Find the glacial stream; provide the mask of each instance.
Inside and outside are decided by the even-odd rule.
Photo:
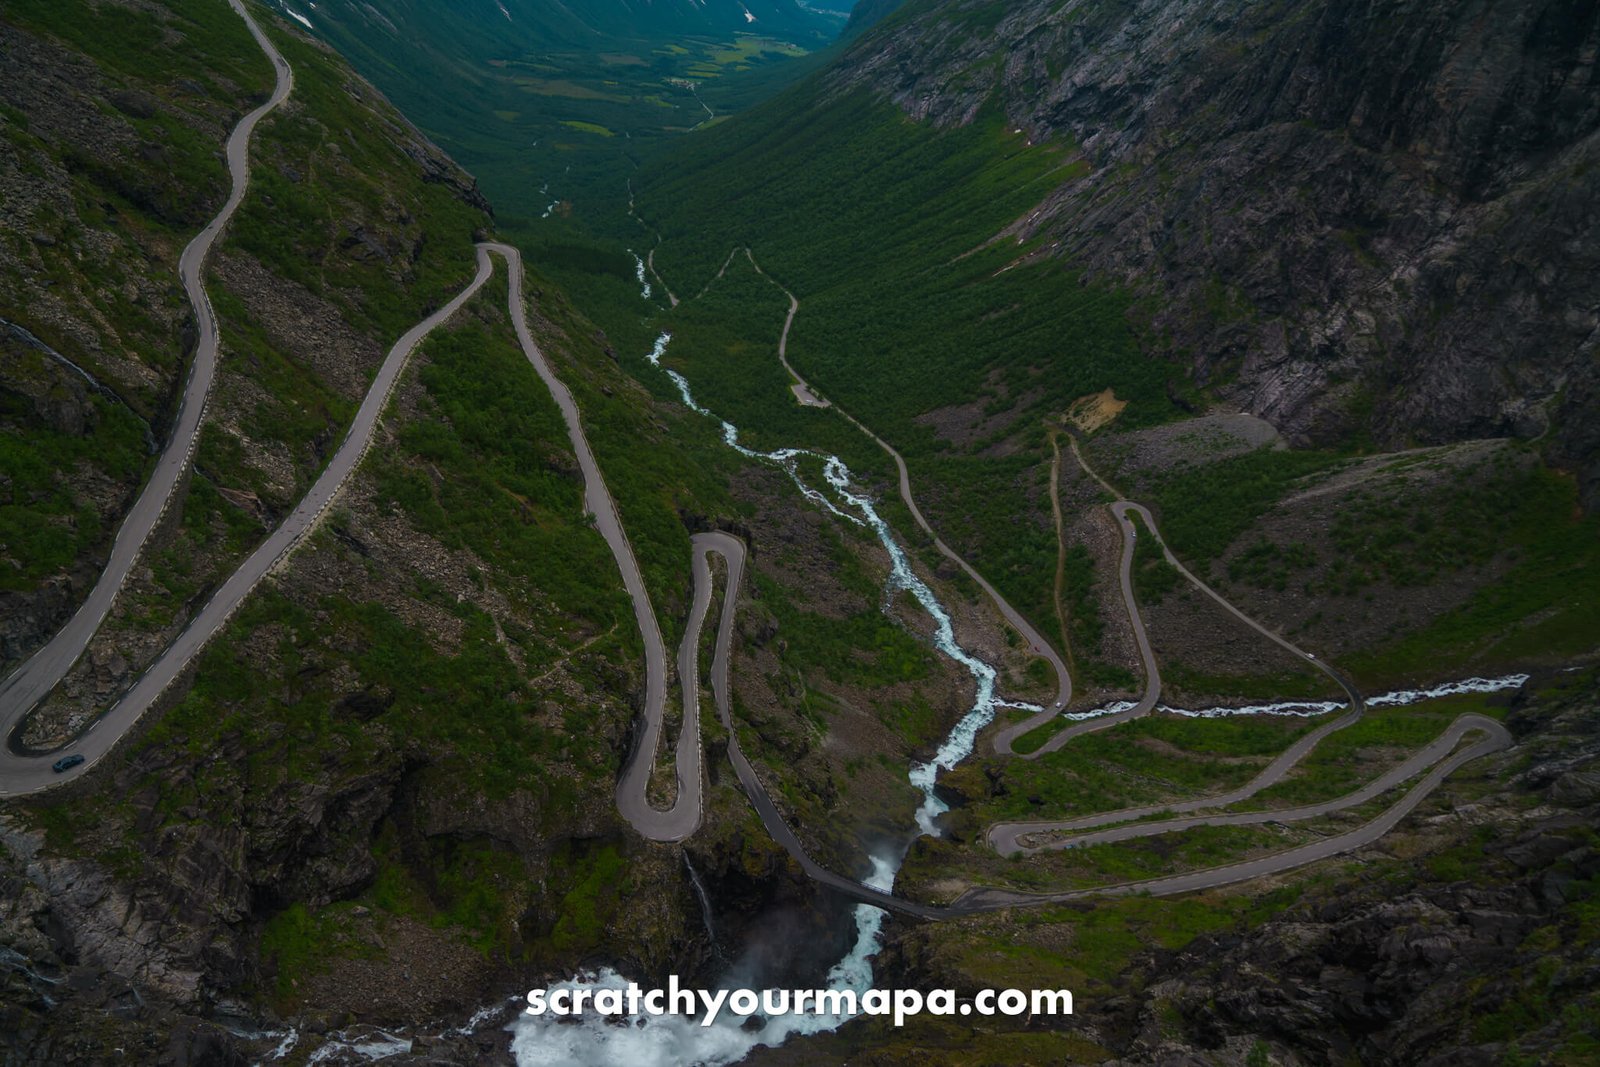
[[[1038,711],[1039,707],[1003,700],[996,695],[996,669],[957,643],[951,617],[930,588],[915,573],[906,554],[869,496],[857,488],[848,467],[836,456],[797,447],[761,452],[741,444],[737,427],[698,404],[684,375],[660,364],[672,336],[662,332],[646,360],[669,376],[685,405],[702,416],[718,418],[725,443],[745,457],[782,468],[805,497],[844,520],[871,529],[887,552],[892,563],[885,590],[886,607],[900,591],[909,592],[935,624],[932,640],[937,649],[966,668],[977,686],[974,702],[927,763],[913,762],[907,777],[924,797],[915,815],[917,827],[892,854],[871,856],[872,872],[865,884],[890,891],[907,848],[916,835],[937,833],[936,820],[948,807],[935,794],[936,777],[971,755],[978,735],[1002,706]],[[611,1021],[592,1013],[579,1020],[558,1021],[556,1017],[520,1015],[511,1025],[512,1049],[519,1067],[626,1063],[643,1067],[719,1067],[739,1061],[758,1045],[778,1046],[793,1035],[828,1032],[849,1020],[843,1015],[782,1015],[746,1028],[749,1017],[724,1008],[712,1026],[701,1026],[698,1020],[675,1015]],[[850,949],[827,974],[825,988],[863,993],[873,982],[872,958],[878,952],[885,911],[860,903],[854,908],[855,939]],[[1397,691],[1368,699],[1369,706],[1401,705],[1441,696],[1515,688],[1527,680],[1525,674],[1498,678],[1472,678],[1427,689]],[[1294,701],[1252,706],[1189,710],[1161,705],[1158,711],[1192,717],[1268,715],[1316,716],[1343,708],[1342,702]],[[563,989],[627,989],[627,978],[605,967],[550,986],[547,992]],[[761,980],[745,959],[737,959],[719,981],[722,988],[754,988]],[[1077,720],[1113,714],[1133,705],[1119,702],[1085,711],[1064,713],[1062,719]],[[826,491],[805,481],[801,461],[819,462]],[[697,873],[690,869],[711,936],[711,909]]]
[[[1519,688],[1529,680],[1529,674],[1517,673],[1494,678],[1473,677],[1426,688],[1397,690],[1365,698],[1366,707],[1404,706],[1427,700],[1472,693],[1484,694]],[[1297,700],[1255,705],[1229,706],[1189,709],[1160,704],[1155,707],[1156,712],[1192,718],[1217,718],[1266,715],[1310,718],[1344,709],[1347,705],[1342,701]],[[1131,701],[1115,701],[1092,709],[1064,713],[1059,717],[1066,721],[1080,721],[1120,713],[1137,705]]]
[[[884,603],[902,591],[908,591],[934,622],[933,646],[967,669],[976,684],[975,701],[928,762],[912,764],[908,779],[924,796],[915,816],[919,834],[936,834],[935,819],[948,808],[935,794],[934,785],[940,771],[952,768],[971,754],[977,737],[1002,705],[1038,711],[1038,707],[998,699],[995,668],[958,645],[951,617],[928,586],[915,574],[908,557],[869,497],[856,488],[849,468],[836,456],[793,447],[764,453],[740,444],[738,428],[719,418],[724,442],[745,457],[774,465],[785,471],[805,497],[845,520],[871,529],[891,558]],[[674,1016],[646,1017],[624,1026],[592,1014],[577,1022],[558,1022],[554,1016],[520,1016],[512,1025],[512,1049],[519,1067],[628,1063],[646,1067],[673,1065],[716,1067],[737,1062],[758,1045],[778,1045],[791,1036],[831,1031],[849,1019],[842,1015],[787,1015],[770,1018],[758,1029],[745,1029],[746,1017],[725,1009],[712,1026],[702,1027],[697,1019]],[[858,904],[853,913],[856,935],[851,948],[827,974],[825,988],[863,993],[872,985],[872,958],[878,950],[885,911],[872,905]],[[874,888],[890,891],[911,835],[897,853],[871,856],[872,874],[863,881]],[[627,980],[610,967],[550,986],[548,990],[585,988],[626,988]],[[696,402],[686,378],[674,369],[661,368],[674,383],[684,404],[701,416],[717,417]],[[761,976],[750,974],[744,961],[736,961],[722,979],[723,987],[752,986]],[[830,494],[806,482],[801,473],[801,460],[818,460]],[[671,338],[663,332],[646,358],[658,369]]]

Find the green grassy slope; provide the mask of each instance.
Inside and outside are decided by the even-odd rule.
[[[169,701],[84,790],[27,804],[54,855],[94,864],[167,922],[165,942],[212,945],[190,966],[237,991],[325,1004],[338,995],[314,986],[339,960],[370,953],[372,930],[350,933],[352,896],[388,922],[428,929],[441,951],[462,944],[487,967],[534,954],[592,951],[616,881],[585,847],[552,844],[584,806],[583,832],[614,832],[611,786],[630,728],[637,638],[608,550],[583,521],[582,489],[560,416],[510,334],[504,274],[412,361],[375,447],[318,532],[248,603]],[[250,192],[214,257],[207,286],[222,322],[222,365],[190,481],[102,634],[138,670],[307,486],[332,449],[383,350],[473,276],[475,234],[491,226],[462,175],[334,55],[261,15],[297,74],[294,96],[256,131]],[[61,508],[86,536],[95,520],[34,491],[43,485],[84,492],[141,461],[140,405],[158,420],[184,364],[174,258],[226,192],[216,153],[233,120],[266,90],[270,68],[239,19],[222,4],[175,0],[152,10],[107,3],[92,18],[34,4],[6,9],[0,31],[43,41],[83,69],[84,96],[137,91],[152,137],[172,121],[195,127],[159,166],[137,152],[84,166],[94,150],[55,136],[49,101],[7,95],[4,134],[69,209],[36,210],[31,231],[0,233],[6,248],[43,259],[44,271],[5,277],[23,293],[30,277],[53,279],[62,314],[27,326],[112,383],[131,354],[167,377],[124,404],[89,396],[98,423],[41,433],[34,409],[55,410],[24,376],[50,371],[46,355],[24,346],[0,365],[0,443],[8,484],[34,512],[0,511],[10,583],[52,578],[73,542],[11,535],[37,531],[44,508]],[[534,269],[535,331],[578,399],[670,633],[683,613],[690,559],[683,515],[716,515],[720,490],[651,423],[649,397],[615,368],[587,324]],[[95,296],[127,285],[172,304],[147,320]],[[217,855],[226,886],[192,884],[173,872],[198,854]],[[94,710],[97,692],[72,679],[52,700],[64,710]],[[415,796],[455,812],[445,830],[415,829]],[[534,900],[507,890],[549,879],[540,922],[517,926]],[[156,27],[152,56],[130,60],[120,44],[147,22]],[[501,808],[511,803],[542,845],[507,840]]]
[[[852,412],[905,454],[926,507],[943,533],[1035,619],[1047,619],[1056,545],[1044,493],[1050,455],[1043,421],[1083,394],[1110,387],[1131,404],[1122,417],[1130,426],[1160,421],[1172,415],[1167,368],[1138,353],[1128,298],[998,234],[1074,172],[1069,147],[1030,143],[987,113],[969,126],[937,131],[910,121],[890,106],[858,96],[822,101],[812,81],[727,124],[702,131],[646,165],[635,181],[640,215],[662,235],[655,264],[680,297],[699,291],[735,247],[749,245],[764,269],[803,301],[789,344],[792,362],[823,394]]]
[[[6,219],[0,231],[0,315],[82,368],[100,383],[97,390],[16,331],[0,328],[5,373],[0,374],[0,468],[8,475],[0,494],[0,590],[31,594],[65,573],[80,572],[106,547],[127,500],[140,482],[171,409],[171,389],[184,364],[187,303],[175,285],[177,253],[227,195],[227,177],[218,149],[230,119],[269,89],[271,69],[232,11],[218,5],[194,2],[147,8],[110,4],[82,10],[21,0],[0,12],[9,57],[0,87],[0,166],[8,186]]]

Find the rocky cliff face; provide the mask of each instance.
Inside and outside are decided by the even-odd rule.
[[[1484,765],[1481,783],[1453,782],[1385,842],[1294,874],[1175,901],[1098,901],[1064,909],[936,924],[894,922],[876,972],[880,986],[950,987],[967,996],[986,986],[1071,987],[1076,998],[1072,1018],[996,1020],[977,1032],[919,1018],[900,1030],[863,1026],[754,1056],[763,1067],[830,1061],[872,1065],[1075,1062],[1157,1067],[1303,1067],[1357,1063],[1423,1065],[1581,1064],[1593,1061],[1600,979],[1594,951],[1600,868],[1594,828],[1600,811],[1600,690],[1593,673],[1542,679],[1518,696],[1506,720],[1517,746]],[[1228,917],[1204,933],[1195,929],[1207,912]],[[1121,908],[1123,918],[1106,923],[1104,912]]]
[[[1593,834],[1600,793],[1600,718],[1592,691],[1574,700],[1545,700],[1526,705],[1509,718],[1526,770],[1507,776],[1508,790],[1457,811],[1472,825],[1473,858],[1461,864],[1440,859],[1311,894],[1302,904],[1243,936],[1203,937],[1178,952],[1155,958],[1127,1051],[1132,1062],[1166,1062],[1180,1054],[1217,1056],[1230,1047],[1265,1045],[1281,1063],[1376,1062],[1437,1065],[1521,1062],[1579,1062],[1592,1041],[1600,972],[1595,966],[1592,917],[1600,870]]]
[[[1580,0],[1331,3],[1326,0],[1069,0],[1063,4],[955,1],[910,6],[859,43],[833,75],[838,89],[862,86],[890,97],[913,116],[942,124],[969,122],[995,99],[1021,137],[1071,140],[1088,163],[1012,231],[1145,292],[1147,348],[1189,362],[1195,379],[1269,420],[1300,444],[1368,435],[1385,447],[1487,436],[1544,437],[1551,459],[1581,473],[1587,505],[1600,504],[1600,350],[1600,212],[1600,8]]]

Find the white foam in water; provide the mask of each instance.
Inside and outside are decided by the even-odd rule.
[[[784,449],[764,454],[740,445],[736,426],[721,419],[725,443],[747,457],[774,462],[785,469],[807,497],[826,506],[833,513],[856,523],[862,521],[841,511],[821,493],[801,482],[796,463],[802,455],[823,460],[823,477],[841,499],[859,512],[878,537],[892,560],[887,592],[908,590],[935,622],[934,646],[966,667],[978,685],[974,706],[952,731],[930,762],[913,765],[909,778],[924,794],[924,802],[917,812],[917,821],[924,833],[936,833],[933,820],[948,807],[934,795],[933,785],[939,771],[953,767],[971,753],[977,734],[991,721],[998,703],[994,689],[996,674],[992,667],[956,644],[951,618],[929,588],[915,573],[889,527],[869,498],[855,491],[849,469],[838,457],[801,449]],[[684,403],[699,414],[711,414],[695,402],[687,382],[677,371],[666,370],[678,388]],[[657,368],[672,336],[662,333],[646,359]]]
[[[278,1044],[267,1054],[262,1062],[280,1060],[287,1056],[298,1044],[299,1037],[298,1030],[292,1027],[282,1030],[248,1030],[231,1027],[226,1027],[228,1033],[243,1040],[255,1042],[278,1039]]]
[[[1519,673],[1495,678],[1473,677],[1458,681],[1443,683],[1428,688],[1400,690],[1377,695],[1366,699],[1367,707],[1404,706],[1425,700],[1469,693],[1489,693],[1519,688],[1529,680],[1529,674]],[[1186,709],[1160,704],[1156,710],[1163,713],[1194,718],[1215,718],[1264,715],[1314,717],[1343,709],[1347,704],[1339,701],[1291,701],[1270,704]],[[1097,708],[1076,712],[1065,712],[1059,717],[1071,721],[1079,721],[1120,713],[1136,706],[1132,701],[1116,701]]]
[[[497,1015],[505,1011],[505,1002],[486,1006],[475,1011],[463,1025],[447,1030],[446,1033],[457,1036],[471,1036],[485,1023]],[[509,1002],[523,1003],[524,998],[520,996],[513,996]]]
[[[1114,701],[1110,703],[1097,708],[1076,712],[1063,712],[1060,717],[1070,721],[1079,721],[1107,716],[1124,712],[1138,706],[1132,701]]]
[[[374,1028],[362,1028],[367,1031],[355,1036],[348,1030],[333,1034],[328,1042],[319,1047],[305,1062],[309,1066],[324,1062],[342,1053],[352,1053],[370,1062],[378,1061],[412,1052],[413,1039]]]
[[[646,276],[646,262],[630,247],[627,252],[635,259],[636,269],[635,273],[637,281],[641,288],[641,296],[648,301],[652,295],[652,288]],[[662,335],[670,340],[670,333]],[[658,338],[658,345],[663,344]],[[659,359],[659,353],[656,358]]]
[[[862,524],[861,520],[843,512],[821,493],[804,483],[798,473],[798,462],[803,456],[825,461],[834,458],[812,451],[792,448],[763,453],[748,448],[739,443],[737,428],[727,421],[719,419],[725,443],[746,457],[773,463],[783,469],[806,497],[841,518],[858,525]],[[663,368],[678,390],[683,403],[698,414],[714,418],[711,412],[696,402],[686,379],[676,370]],[[656,339],[651,352],[644,357],[651,365],[659,368],[661,359],[671,338],[671,333],[664,332]]]
[[[520,1016],[511,1026],[512,1048],[518,1067],[577,1067],[593,1064],[626,1064],[639,1067],[721,1067],[739,1061],[759,1045],[778,1045],[791,1036],[832,1031],[848,1019],[842,1015],[775,1016],[756,1032],[743,1029],[746,1017],[725,1009],[711,1027],[702,1027],[697,1019],[677,1016],[645,1017],[621,1024],[593,1014],[577,1021],[558,1022],[556,1015]],[[948,808],[933,791],[939,772],[953,767],[971,754],[976,738],[1001,706],[1037,711],[1037,706],[1002,700],[995,695],[996,670],[956,644],[951,618],[928,586],[915,574],[905,553],[869,498],[855,490],[848,467],[835,456],[794,448],[762,453],[739,444],[737,427],[720,419],[724,442],[744,456],[780,466],[805,496],[847,521],[872,528],[887,551],[892,565],[886,592],[909,591],[935,623],[934,646],[969,670],[977,686],[975,702],[927,763],[914,763],[908,777],[925,797],[915,816],[921,833],[936,834],[935,819]],[[856,941],[827,975],[827,989],[864,991],[872,985],[872,959],[879,948],[884,910],[861,903],[855,909]],[[1424,689],[1388,693],[1368,699],[1368,706],[1404,705],[1431,698],[1471,692],[1492,692],[1521,686],[1529,676],[1520,674],[1493,679],[1473,678]],[[1257,714],[1314,716],[1341,709],[1342,703],[1300,701],[1245,707],[1190,710],[1161,706],[1160,712],[1202,718]],[[608,967],[548,987],[548,991],[584,987],[626,989],[628,981]],[[842,502],[861,516],[851,515],[799,476],[801,459],[820,460],[824,480]],[[880,890],[891,891],[901,858],[872,856],[873,874],[865,883]],[[662,368],[677,388],[684,404],[700,415],[716,417],[695,401],[687,380],[676,370]],[[1063,719],[1080,720],[1116,714],[1137,705],[1120,700],[1088,711],[1063,713]],[[672,335],[662,333],[645,359],[658,369]]]
[[[290,1028],[279,1043],[268,1057],[275,1060],[284,1058],[294,1049],[300,1037],[296,1028]]]
[[[596,1015],[562,1023],[554,1015],[520,1016],[512,1025],[512,1050],[519,1067],[580,1067],[592,1064],[627,1064],[631,1067],[715,1067],[739,1062],[756,1046],[781,1044],[791,1036],[832,1031],[849,1019],[843,1015],[775,1015],[757,1032],[742,1029],[746,1017],[724,1010],[711,1027],[702,1027],[696,1019],[674,1016],[644,1017],[622,1026]],[[779,465],[805,496],[847,521],[871,527],[887,551],[892,564],[886,592],[909,591],[935,623],[934,646],[969,670],[977,686],[975,702],[927,763],[913,763],[908,777],[924,797],[915,817],[921,833],[934,834],[936,817],[948,808],[933,791],[938,772],[953,767],[971,754],[976,738],[1002,704],[1037,711],[1036,706],[1002,701],[995,694],[996,670],[957,644],[951,619],[930,588],[915,574],[905,553],[869,498],[855,491],[848,467],[835,456],[802,449],[759,452],[739,444],[737,427],[720,419],[725,443],[747,457]],[[872,985],[872,959],[879,947],[884,910],[860,903],[853,912],[857,938],[849,951],[828,973],[825,988],[863,993]],[[549,991],[579,987],[627,989],[627,979],[608,968],[547,987]],[[852,516],[799,476],[799,465],[802,458],[821,460],[824,480],[840,499],[863,517]],[[872,856],[873,872],[865,884],[884,891],[891,891],[902,855],[890,857]],[[715,418],[695,401],[687,381],[679,372],[663,368],[677,388],[684,404],[699,414]],[[658,368],[672,335],[662,333],[645,359]]]
[[[915,574],[886,521],[881,518],[870,499],[851,490],[849,470],[837,457],[829,456],[823,474],[841,497],[862,512],[891,557],[890,593],[904,588],[913,596],[935,622],[934,646],[967,668],[978,689],[973,706],[950,733],[929,762],[913,764],[909,775],[912,784],[924,793],[924,800],[916,814],[917,823],[924,834],[936,834],[935,818],[949,808],[933,790],[939,771],[951,768],[970,755],[978,733],[992,721],[999,702],[995,695],[996,672],[993,667],[962,649],[955,640],[952,621],[929,587]]]
[[[780,1045],[793,1035],[828,1032],[847,1021],[850,1016],[829,1014],[774,1015],[758,1030],[743,1029],[749,1016],[725,1007],[708,1028],[698,1018],[672,1015],[642,1016],[620,1022],[591,1013],[575,1021],[560,1022],[555,1015],[521,1016],[511,1027],[514,1034],[511,1046],[518,1067],[576,1067],[593,1064],[623,1064],[641,1067],[721,1067],[738,1062],[759,1045]],[[854,913],[857,937],[850,951],[827,973],[826,989],[855,991],[858,998],[872,986],[872,958],[878,949],[884,910],[860,903]],[[627,990],[628,980],[609,967],[549,986],[548,991],[583,988]],[[886,891],[892,888],[897,861],[874,856],[874,872],[865,883]]]
[[[1523,672],[1492,679],[1474,677],[1455,682],[1445,683],[1428,689],[1396,691],[1371,698],[1367,701],[1369,706],[1394,705],[1406,705],[1423,700],[1470,693],[1486,693],[1519,688],[1527,682],[1530,676]]]

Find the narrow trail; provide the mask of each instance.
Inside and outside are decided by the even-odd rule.
[[[1067,553],[1065,524],[1060,496],[1061,454],[1059,446],[1059,431],[1052,427],[1048,434],[1052,450],[1052,459],[1050,471],[1050,498],[1054,530],[1057,544],[1057,557],[1053,585],[1053,601],[1059,630],[1060,646],[1065,656],[1069,675],[1076,673],[1076,664],[1071,641],[1065,604],[1066,565]]]
[[[1245,785],[1222,794],[1106,812],[1070,820],[1038,820],[996,823],[986,835],[991,846],[1004,855],[1062,849],[1173,832],[1201,825],[1236,825],[1304,820],[1359,806],[1442,761],[1468,732],[1483,732],[1487,737],[1469,751],[1485,754],[1511,746],[1511,737],[1497,721],[1470,712],[1453,721],[1439,737],[1400,765],[1356,792],[1326,803],[1291,809],[1182,818],[1181,813],[1224,808],[1241,802],[1285,778],[1324,738],[1359,721],[1365,713],[1365,699],[1344,675],[1242,612],[1184,566],[1165,543],[1147,509],[1124,498],[1084,460],[1075,438],[1069,438],[1074,457],[1085,472],[1117,499],[1110,507],[1123,528],[1124,542],[1120,576],[1124,599],[1147,672],[1146,696],[1135,706],[1121,713],[1081,721],[1057,733],[1027,759],[1058,750],[1073,737],[1135,719],[1151,711],[1161,688],[1143,622],[1132,593],[1130,572],[1136,534],[1128,515],[1135,512],[1160,546],[1166,559],[1185,579],[1243,623],[1331,678],[1347,695],[1349,711],[1297,740]],[[1050,721],[1037,715],[1003,732],[995,741],[996,750],[1008,753],[1017,737]],[[1164,813],[1175,817],[1158,821],[1134,822]],[[1114,824],[1132,824],[1095,832],[1086,831]]]
[[[203,274],[208,254],[243,200],[249,182],[249,142],[258,123],[288,97],[293,88],[293,72],[239,0],[228,0],[274,68],[275,86],[269,98],[242,118],[226,141],[225,154],[231,180],[231,191],[222,208],[182,252],[179,262],[179,275],[197,323],[199,335],[169,439],[150,476],[119,527],[105,565],[92,590],[65,625],[0,684],[0,727],[10,748],[16,746],[16,733],[26,715],[59,684],[83,653],[111,609],[149,539],[163,517],[192,460],[217,365],[219,326],[204,285]]]
[[[1142,698],[1132,707],[1118,713],[1075,722],[1050,738],[1032,753],[1016,754],[1014,744],[1023,735],[1046,726],[1056,718],[1048,709],[998,733],[992,742],[997,753],[1035,759],[1058,750],[1075,737],[1107,728],[1148,715],[1159,701],[1161,686],[1159,670],[1132,587],[1131,572],[1137,533],[1129,514],[1136,515],[1159,545],[1165,558],[1185,579],[1243,623],[1327,676],[1345,693],[1352,709],[1343,726],[1359,720],[1365,704],[1351,682],[1316,656],[1301,649],[1245,614],[1188,570],[1168,548],[1147,508],[1124,498],[1084,460],[1076,438],[1069,435],[1069,445],[1078,466],[1115,499],[1109,507],[1124,534],[1119,579],[1125,610],[1145,669],[1146,685]]]
[[[48,359],[80,378],[91,391],[126,411],[140,424],[147,454],[157,456],[162,450],[154,435],[150,421],[141,414],[122,395],[82,367],[43,341],[22,325],[0,317],[0,329],[10,333],[14,339],[42,354]]]
[[[844,409],[831,405],[843,418],[878,445],[892,460],[897,468],[899,494],[919,528],[927,535],[940,553],[961,568],[988,597],[1003,617],[1027,643],[1030,653],[1049,662],[1055,672],[1058,685],[1056,697],[1046,710],[1057,714],[1070,702],[1072,693],[1071,675],[1063,658],[1027,619],[1009,603],[997,589],[970,564],[941,539],[920,511],[912,492],[908,468],[900,453]],[[800,302],[790,291],[764,272],[749,249],[744,248],[753,268],[788,297],[790,304],[778,345],[778,356],[781,364],[796,381],[795,394],[801,403],[821,407],[830,406],[795,369],[787,358],[787,342],[793,322],[800,308]]]
[[[1076,737],[1106,729],[1148,715],[1159,701],[1162,685],[1159,668],[1139,611],[1133,590],[1131,571],[1137,533],[1128,512],[1142,509],[1126,501],[1119,501],[1111,506],[1123,536],[1119,578],[1125,610],[1129,618],[1146,677],[1146,686],[1140,700],[1132,707],[1119,713],[1078,721],[1058,732],[1032,753],[1018,754],[1013,747],[1018,738],[1059,718],[1059,709],[1047,708],[997,734],[993,741],[994,750],[1001,755],[1017,755],[1032,760],[1059,749]]]
[[[949,905],[930,905],[899,898],[828,870],[813,860],[782,816],[739,747],[727,695],[728,630],[731,625],[743,562],[743,544],[729,538],[723,555],[729,564],[729,583],[714,661],[713,690],[722,721],[730,736],[729,754],[744,790],[767,829],[812,879],[858,901],[925,919],[948,919],[1008,908],[1118,895],[1172,895],[1197,891],[1283,872],[1374,843],[1431,794],[1448,775],[1465,763],[1509,747],[1511,736],[1494,720],[1474,714],[1461,716],[1438,738],[1400,765],[1353,793],[1325,803],[1278,811],[1230,813],[1121,826],[1024,849],[1018,842],[1022,836],[1088,829],[1170,811],[1189,811],[1238,803],[1285,775],[1328,734],[1358,720],[1365,706],[1360,694],[1340,673],[1243,614],[1179,563],[1166,546],[1148,509],[1121,496],[1083,460],[1075,439],[1070,439],[1075,460],[1116,499],[1111,508],[1124,536],[1119,583],[1146,673],[1145,696],[1126,712],[1078,722],[1055,735],[1029,759],[1058,749],[1074,737],[1113,726],[1151,712],[1159,698],[1162,680],[1133,592],[1131,570],[1137,534],[1132,516],[1136,515],[1182,575],[1240,620],[1325,673],[1349,696],[1351,711],[1300,739],[1247,785],[1233,792],[1182,803],[1104,813],[1072,821],[1002,824],[991,829],[989,840],[1004,852],[1037,850],[1148,836],[1200,825],[1281,822],[1307,819],[1359,806],[1430,768],[1428,774],[1380,815],[1350,831],[1273,855],[1184,874],[1083,889],[1039,893],[984,886],[972,887]],[[989,584],[937,538],[915,505],[905,464],[897,452],[842,409],[845,418],[880,445],[897,462],[902,496],[919,525],[947,557],[957,561],[1025,635],[1033,632]],[[1058,705],[1001,734],[996,748],[1057,717],[1070,698],[1070,679],[1056,656],[1062,691]],[[800,302],[774,280],[791,301],[778,348],[780,362],[802,388],[794,390],[801,404],[820,400],[786,358],[786,341]],[[695,594],[697,603],[689,632],[697,633],[705,614],[699,600],[709,594],[709,575],[697,544]],[[1468,733],[1483,733],[1479,742],[1451,754]],[[748,248],[744,249],[753,267],[769,281]],[[1035,651],[1049,646],[1036,636]],[[737,248],[717,276],[722,277]]]
[[[653,256],[661,241],[660,234],[647,224],[636,212],[633,187],[630,178],[625,181],[628,192],[628,215],[636,221],[648,234],[652,234],[655,239],[644,260],[644,264],[650,275],[666,294],[670,307],[678,307],[679,300],[663,278],[654,267]]]
[[[712,121],[716,118],[716,113],[705,102],[700,96],[696,85],[690,82],[690,91],[696,101],[706,112],[707,117],[695,125],[691,130],[696,130],[700,129]]]

